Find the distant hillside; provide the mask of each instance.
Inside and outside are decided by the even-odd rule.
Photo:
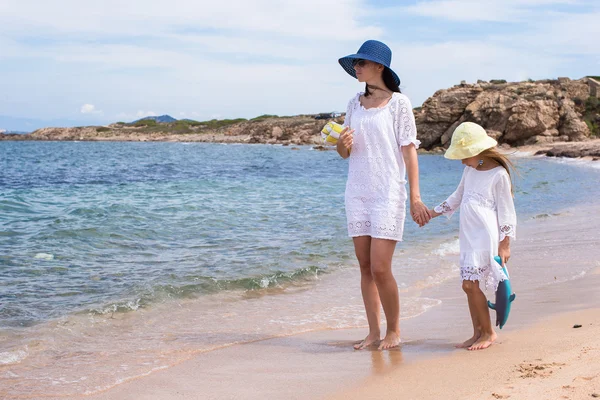
[[[139,119],[132,122],[132,124],[133,124],[140,121],[147,120],[153,120],[159,123],[171,123],[176,121],[178,120],[168,115],[162,115],[160,116],[150,116]]]
[[[559,142],[577,142],[597,138],[600,143],[600,96],[592,79],[586,77],[578,80],[563,78],[534,81],[510,82],[501,79],[471,83],[462,82],[450,88],[439,90],[419,107],[414,109],[418,135],[422,149],[440,152],[448,146],[454,128],[464,121],[476,122],[484,127],[499,143],[512,146],[531,145],[542,145],[550,147]],[[320,132],[326,121],[318,119],[319,115],[300,115],[291,117],[263,115],[250,119],[236,119],[197,121],[185,119],[177,120],[167,115],[146,118],[130,123],[119,122],[105,126],[92,126],[73,128],[46,128],[37,130],[28,135],[0,135],[0,140],[85,140],[108,141],[185,141],[239,143],[296,144],[322,144]],[[600,158],[600,148],[586,155]],[[343,123],[343,115],[332,119]]]

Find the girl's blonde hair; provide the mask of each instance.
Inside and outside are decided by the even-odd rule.
[[[508,173],[511,184],[511,193],[514,197],[513,173],[511,173],[516,172],[515,167],[512,161],[505,155],[501,153],[494,147],[485,150],[478,155],[483,156],[491,159],[495,161],[501,165]]]

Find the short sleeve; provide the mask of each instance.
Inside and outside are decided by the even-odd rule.
[[[355,106],[355,103],[356,97],[355,95],[348,103],[344,120],[343,126],[348,127],[352,126],[351,125],[351,119],[353,110]]]
[[[395,114],[394,118],[396,139],[399,146],[407,146],[413,143],[417,149],[421,143],[417,138],[417,129],[411,103],[407,96],[400,94],[397,97],[397,103],[395,109]]]
[[[494,185],[494,196],[497,207],[499,236],[500,241],[504,240],[506,236],[516,239],[516,229],[517,219],[512,194],[510,176],[505,172],[499,176]]]

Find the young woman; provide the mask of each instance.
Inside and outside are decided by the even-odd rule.
[[[349,75],[366,84],[365,91],[355,95],[348,104],[343,130],[336,148],[342,158],[349,158],[349,168],[345,196],[345,204],[349,236],[353,238],[354,245],[361,272],[361,290],[370,331],[366,338],[355,345],[356,349],[377,345],[379,349],[388,349],[400,345],[399,310],[399,299],[397,283],[392,273],[392,259],[397,242],[402,240],[407,198],[406,183],[406,171],[410,188],[410,211],[415,222],[422,226],[431,220],[430,212],[420,198],[417,152],[418,144],[415,122],[410,101],[399,89],[400,79],[390,67],[392,53],[388,46],[378,41],[370,40],[362,45],[357,53],[339,59],[339,63]],[[381,305],[385,313],[387,324],[385,337],[381,341],[380,316]]]

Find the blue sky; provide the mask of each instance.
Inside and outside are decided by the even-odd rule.
[[[364,40],[377,39],[386,42],[393,50],[392,67],[402,79],[402,89],[417,107],[437,90],[465,81],[497,79],[517,80],[600,75],[600,2],[593,0],[442,0],[422,1],[234,0],[230,1],[184,0],[105,0],[91,3],[78,0],[1,0],[0,11],[0,128],[27,130],[48,125],[69,126],[129,121],[148,115],[169,114],[174,117],[197,119],[252,117],[263,114],[290,115],[344,110],[347,100],[362,87],[338,66],[337,58],[355,52]]]

